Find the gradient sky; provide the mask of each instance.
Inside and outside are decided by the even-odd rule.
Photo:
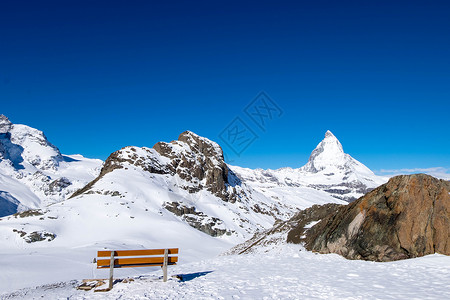
[[[81,153],[86,156],[104,159],[112,152],[127,145],[152,147],[155,142],[175,140],[182,131],[190,130],[216,141],[223,146],[228,163],[253,168],[299,167],[306,163],[310,153],[330,129],[342,143],[345,151],[374,170],[441,167],[450,169],[450,1],[440,1],[180,1],[1,1],[0,9],[0,113],[7,115],[13,123],[21,123],[40,129],[65,154]],[[258,138],[238,155],[225,145],[220,135],[238,117]],[[280,111],[261,128],[246,114],[245,109],[261,91],[265,91]]]

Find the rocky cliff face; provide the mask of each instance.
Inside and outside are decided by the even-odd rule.
[[[177,141],[172,141],[171,143],[159,142],[152,147],[162,156],[171,159],[168,168],[172,174],[176,174],[182,179],[195,184],[194,189],[199,190],[205,188],[209,191],[223,200],[232,202],[236,200],[235,189],[231,188],[240,182],[238,179],[225,163],[221,147],[216,143],[208,139],[199,136],[189,131],[182,132]]]
[[[350,259],[360,259],[378,261],[389,261],[416,257],[434,253],[450,255],[450,196],[447,182],[422,174],[415,175],[405,175],[394,177],[386,184],[379,187],[347,206],[342,207],[335,213],[330,215],[307,231],[306,236],[298,241],[304,242],[307,249],[321,253],[336,253]]]
[[[225,201],[235,202],[238,196],[234,187],[241,182],[228,167],[225,163],[221,147],[216,143],[206,138],[201,137],[190,131],[186,131],[181,133],[178,139],[169,143],[165,142],[159,142],[154,145],[153,148],[125,147],[111,154],[106,161],[98,177],[92,182],[82,189],[76,192],[72,197],[77,196],[90,190],[94,184],[104,176],[116,169],[126,168],[127,165],[132,165],[150,173],[176,175],[180,177],[179,187],[184,189],[192,193],[205,189]]]

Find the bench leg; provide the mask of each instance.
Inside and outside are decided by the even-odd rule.
[[[109,283],[109,289],[112,289],[113,285],[113,277],[114,261],[114,251],[111,251],[110,266]]]
[[[163,282],[166,282],[167,280],[167,273],[168,257],[168,249],[165,249],[164,251],[164,255],[163,272]]]

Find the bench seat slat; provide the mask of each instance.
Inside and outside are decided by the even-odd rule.
[[[114,256],[136,256],[155,255],[164,255],[164,250],[166,249],[146,249],[144,250],[122,250],[114,251]],[[111,255],[111,251],[98,251],[97,257],[110,257]],[[178,254],[178,248],[172,248],[167,250],[169,250],[169,255],[172,254]]]
[[[119,267],[124,267],[128,265],[149,265],[162,266],[164,262],[164,257],[139,257],[135,258],[120,258],[114,259],[114,267],[118,266]],[[110,260],[108,259],[99,259],[101,260],[97,260],[97,268],[101,268],[110,267]],[[178,257],[168,257],[168,264],[174,264],[178,261]]]
[[[155,267],[162,266],[162,264],[132,264],[128,265],[114,265],[114,268],[128,268],[145,267]],[[97,267],[97,269],[104,269],[104,268],[108,269],[109,268],[109,264],[108,266]],[[168,263],[168,265],[176,265],[176,263]]]

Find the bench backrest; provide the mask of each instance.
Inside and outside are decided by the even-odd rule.
[[[164,258],[165,250],[168,252],[167,263],[169,265],[174,265],[178,260],[178,256],[174,256],[178,254],[178,248],[172,248],[170,249],[159,249],[137,250],[129,250],[107,251],[98,251],[97,266],[98,269],[103,268],[110,268],[111,256],[113,254],[114,264],[113,268],[141,267],[160,266],[164,266]]]

